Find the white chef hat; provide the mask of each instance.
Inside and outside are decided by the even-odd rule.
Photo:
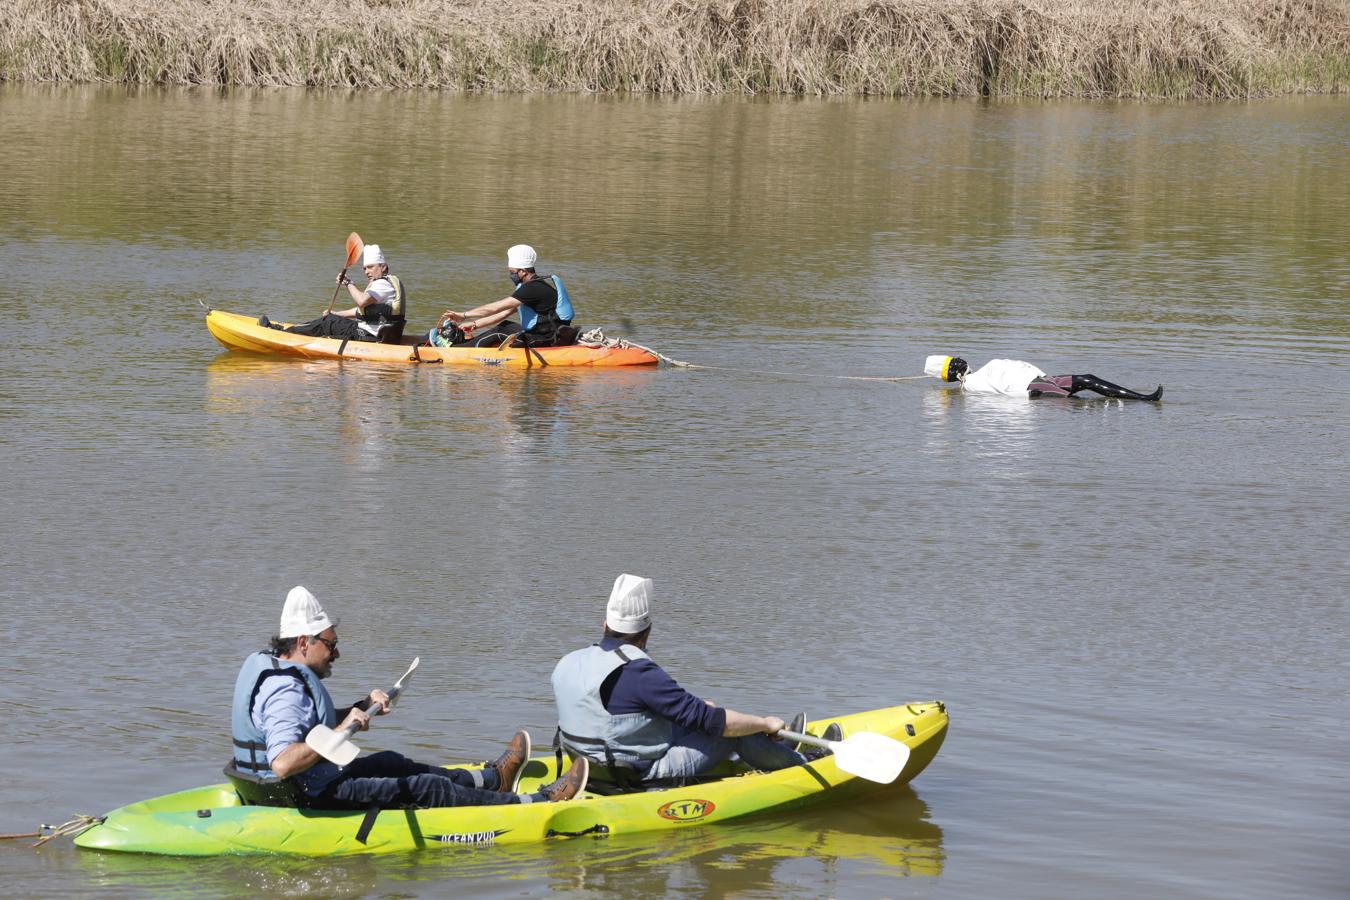
[[[535,267],[538,255],[532,246],[521,244],[509,248],[507,254],[507,268],[524,269],[531,269]]]
[[[280,621],[279,637],[284,639],[302,636],[313,636],[337,625],[337,619],[329,617],[313,594],[303,586],[296,586],[290,590],[286,598]]]
[[[612,631],[625,634],[635,634],[643,631],[651,624],[650,605],[650,597],[653,586],[652,579],[624,573],[617,577],[606,608],[606,626]]]

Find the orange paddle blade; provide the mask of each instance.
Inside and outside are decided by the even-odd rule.
[[[345,268],[351,267],[356,261],[361,254],[364,248],[364,243],[361,237],[355,232],[351,232],[346,239],[346,249],[347,253],[346,258]]]

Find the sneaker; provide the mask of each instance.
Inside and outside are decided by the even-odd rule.
[[[832,754],[831,750],[810,745],[803,745],[800,751],[809,763]],[[830,723],[822,733],[821,738],[828,741],[842,741],[842,728],[836,723]]]
[[[803,734],[806,722],[806,714],[803,712],[798,712],[786,726],[786,730]],[[799,752],[801,751],[803,744],[799,743],[794,743],[793,748]]]
[[[262,327],[269,328],[273,327],[271,322],[267,315],[261,315],[257,320],[257,324]]]
[[[499,777],[499,786],[497,790],[501,792],[513,793],[517,791],[524,767],[529,758],[531,750],[531,742],[528,733],[520,729],[513,736],[504,752],[486,766],[495,769]]]
[[[540,789],[540,793],[544,795],[549,802],[562,802],[572,799],[585,790],[589,774],[589,761],[584,757],[577,757],[562,777],[550,784]]]

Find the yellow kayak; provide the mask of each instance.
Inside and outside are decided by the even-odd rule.
[[[807,803],[830,801],[889,791],[919,775],[939,750],[948,728],[948,713],[940,700],[889,707],[810,723],[807,732],[818,735],[830,721],[840,723],[845,737],[869,731],[896,739],[909,747],[909,757],[893,784],[876,784],[841,771],[831,756],[776,772],[728,771],[727,777],[676,788],[605,794],[590,791],[564,803],[380,811],[364,840],[357,840],[366,814],[361,811],[329,811],[245,805],[230,784],[218,784],[162,796],[117,809],[75,839],[77,846],[102,850],[188,856],[267,853],[318,856],[384,853],[461,845],[521,844],[582,835],[635,833],[718,823],[755,813],[792,809]],[[557,760],[543,755],[527,762],[520,791],[531,792],[557,776]]]
[[[658,364],[658,358],[647,350],[635,347],[598,347],[575,345],[527,350],[521,347],[497,348],[413,346],[421,337],[405,337],[402,343],[388,344],[298,335],[258,325],[256,318],[212,309],[206,316],[206,325],[217,341],[230,350],[289,355],[312,359],[338,359],[401,364],[423,363],[515,368],[560,367],[610,367]]]

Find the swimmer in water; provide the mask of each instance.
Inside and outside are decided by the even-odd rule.
[[[935,355],[926,358],[925,374],[949,382],[960,383],[964,390],[974,393],[1035,397],[1048,396],[1069,397],[1086,390],[1111,398],[1150,401],[1159,401],[1163,393],[1163,386],[1148,394],[1133,391],[1090,374],[1076,375],[1048,375],[1030,363],[1018,360],[994,359],[972,372],[967,362],[959,357]]]

